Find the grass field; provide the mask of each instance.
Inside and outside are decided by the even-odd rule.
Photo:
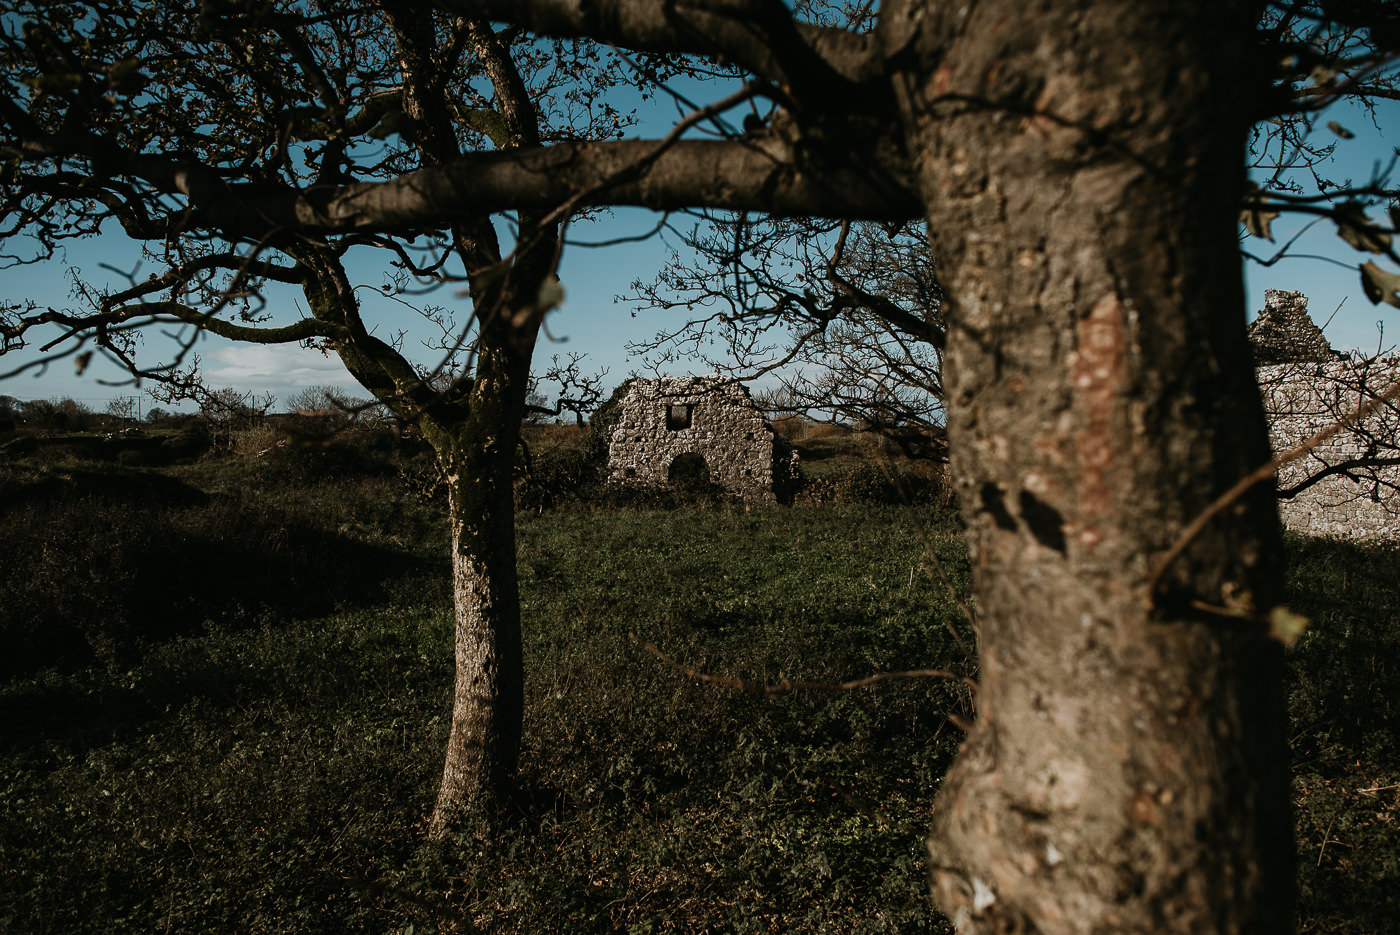
[[[519,528],[528,685],[522,793],[514,823],[498,845],[430,846],[421,831],[438,779],[449,707],[452,636],[442,507],[407,494],[392,472],[341,463],[329,483],[309,483],[328,466],[225,457],[155,471],[70,460],[0,462],[0,932],[420,932],[484,930],[510,932],[945,932],[927,904],[921,855],[931,796],[960,739],[945,713],[968,714],[966,689],[943,679],[890,682],[857,691],[760,696],[701,682],[647,652],[648,642],[692,669],[764,684],[785,677],[828,682],[890,669],[968,665],[947,630],[962,623],[951,595],[925,578],[914,532],[903,507],[855,501],[754,511],[727,505],[664,510],[570,508],[521,517]],[[1396,553],[1297,540],[1290,543],[1292,604],[1316,620],[1291,657],[1304,930],[1376,933],[1400,916],[1400,752],[1400,672]],[[961,589],[967,565],[952,515],[924,506],[919,517]]]

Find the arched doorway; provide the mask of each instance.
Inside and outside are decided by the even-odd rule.
[[[684,453],[673,459],[668,469],[668,483],[679,490],[690,493],[700,493],[708,491],[713,485],[707,462],[702,455],[695,453]]]

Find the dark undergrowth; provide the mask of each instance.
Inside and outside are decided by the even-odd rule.
[[[955,681],[916,679],[850,692],[806,692],[769,697],[704,683],[657,658],[648,644],[690,669],[765,685],[787,678],[833,682],[878,671],[939,666],[966,667],[946,629],[961,624],[951,596],[924,578],[916,539],[901,508],[868,502],[749,511],[720,502],[676,509],[578,507],[522,517],[519,529],[528,683],[520,798],[511,825],[496,844],[429,845],[423,834],[445,746],[452,664],[445,525],[439,505],[406,494],[387,472],[337,471],[333,483],[313,483],[318,466],[291,472],[255,459],[223,458],[153,471],[72,461],[0,464],[0,846],[0,932],[946,932],[927,904],[922,848],[931,798],[961,736],[944,715],[967,713],[968,695]],[[1308,932],[1384,932],[1400,914],[1397,737],[1400,727],[1397,553],[1295,539],[1289,543],[1291,604],[1315,619],[1291,658],[1303,927]],[[923,522],[962,589],[967,562],[950,514],[923,507]]]
[[[1291,654],[1290,703],[1299,865],[1301,929],[1306,932],[1367,934],[1394,931],[1400,916],[1400,550],[1364,548],[1342,542],[1291,537],[1288,543],[1290,605],[1313,618],[1311,625]]]
[[[160,472],[78,461],[0,463],[0,569],[0,676],[93,662],[120,664],[141,655],[149,643],[201,632],[210,626],[245,626],[260,619],[321,614],[370,601],[396,582],[424,577],[439,583],[448,556],[435,512],[396,494],[390,481],[370,478],[329,488],[281,483],[259,464],[227,459],[204,466],[175,468]],[[444,544],[434,551],[405,547],[427,538]]]

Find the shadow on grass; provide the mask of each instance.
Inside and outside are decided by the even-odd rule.
[[[308,710],[333,710],[348,698],[380,695],[385,680],[399,680],[406,671],[419,671],[418,680],[438,690],[450,680],[450,648],[445,645],[426,662],[408,649],[409,642],[396,633],[359,633],[347,637],[348,625],[315,618],[237,632],[213,627],[191,638],[177,638],[153,647],[144,659],[131,661],[129,670],[96,667],[63,673],[51,669],[30,680],[15,679],[0,696],[0,757],[20,756],[27,762],[55,767],[63,760],[52,755],[60,750],[71,754],[135,740],[192,703],[206,712],[249,713],[280,707]]]
[[[176,479],[156,473],[78,465],[21,475],[11,469],[0,481],[0,565],[8,570],[0,585],[0,677],[22,676],[49,667],[65,669],[97,663],[119,666],[141,658],[150,644],[200,632],[211,622],[234,627],[294,617],[315,616],[382,598],[385,582],[417,572],[428,575],[435,565],[419,554],[337,531],[295,498],[268,493],[255,496],[210,495]]]

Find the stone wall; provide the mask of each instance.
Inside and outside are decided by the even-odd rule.
[[[1307,313],[1307,298],[1302,293],[1266,289],[1266,306],[1249,328],[1257,363],[1256,374],[1269,424],[1272,447],[1277,454],[1292,449],[1314,434],[1355,412],[1358,404],[1400,381],[1400,359],[1347,360],[1333,350]],[[1305,534],[1368,541],[1400,541],[1400,466],[1374,464],[1375,460],[1400,457],[1400,410],[1393,404],[1382,408],[1358,426],[1344,428],[1306,456],[1280,468],[1278,480],[1280,516],[1285,528]]]
[[[720,376],[635,379],[620,401],[620,415],[610,438],[607,476],[611,483],[659,487],[669,483],[678,458],[688,455],[703,458],[710,480],[730,493],[750,502],[774,502],[789,473],[795,475],[796,455],[770,427],[742,384]]]
[[[1400,411],[1386,405],[1356,428],[1344,428],[1306,456],[1279,469],[1280,516],[1286,528],[1305,534],[1368,541],[1400,541],[1400,466],[1357,463],[1400,456]],[[1270,424],[1271,442],[1276,452],[1285,451],[1356,410],[1358,404],[1400,380],[1400,358],[1281,364],[1261,367],[1256,371]],[[1299,486],[1321,474],[1321,478],[1305,487]],[[1343,470],[1325,474],[1341,466]]]
[[[1333,350],[1321,330],[1312,320],[1308,312],[1308,299],[1302,292],[1267,289],[1265,293],[1265,307],[1250,324],[1248,331],[1256,364],[1265,365],[1336,360],[1342,356]]]

